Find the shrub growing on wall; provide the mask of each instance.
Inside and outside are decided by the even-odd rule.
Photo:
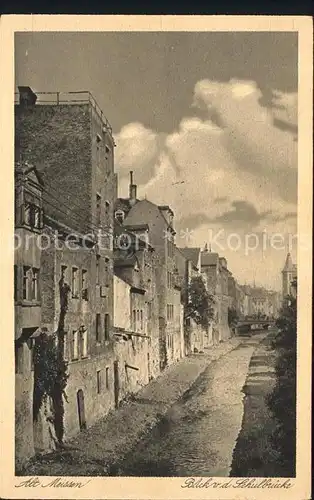
[[[40,409],[50,398],[53,415],[53,421],[57,439],[61,443],[64,435],[63,422],[64,409],[63,404],[68,377],[67,370],[67,364],[64,360],[60,358],[58,349],[56,345],[55,336],[43,333],[36,339],[33,356],[34,364],[34,384],[33,413],[34,419],[37,420],[39,415]]]
[[[69,285],[64,282],[64,277],[62,276],[59,282],[60,304],[60,311],[58,325],[57,336],[53,336],[43,332],[36,340],[34,351],[34,384],[33,407],[33,415],[35,420],[37,420],[41,407],[49,399],[51,403],[55,433],[59,443],[63,443],[64,429],[64,399],[66,399],[65,389],[67,384],[68,376],[68,365],[64,358],[64,328],[65,318],[68,308],[68,297],[70,290]]]

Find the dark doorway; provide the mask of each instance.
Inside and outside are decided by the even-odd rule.
[[[86,429],[85,407],[84,402],[84,394],[82,390],[80,388],[77,393],[78,414],[79,418],[79,422],[80,430]]]
[[[115,403],[115,407],[118,408],[119,400],[120,383],[119,382],[119,365],[118,361],[114,361],[114,391]]]

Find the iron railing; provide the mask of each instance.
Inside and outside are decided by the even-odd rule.
[[[95,98],[93,96],[89,91],[75,91],[73,92],[36,92],[37,99],[36,101],[36,105],[68,105],[91,104],[109,132],[112,134],[112,128],[108,120],[103,113]],[[20,94],[15,92],[14,97],[14,103],[19,105],[20,99]]]

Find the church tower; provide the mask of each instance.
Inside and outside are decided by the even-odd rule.
[[[285,265],[282,271],[282,292],[283,298],[289,295],[291,295],[291,283],[293,279],[293,275],[294,267],[292,262],[291,255],[292,254],[288,253],[286,259]]]

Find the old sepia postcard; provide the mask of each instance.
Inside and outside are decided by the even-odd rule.
[[[2,132],[1,260],[2,345],[1,466],[0,497],[8,499],[250,499],[310,499],[310,440],[312,245],[312,23],[307,17],[105,16],[34,16],[4,16],[1,21],[2,72],[1,103]]]

